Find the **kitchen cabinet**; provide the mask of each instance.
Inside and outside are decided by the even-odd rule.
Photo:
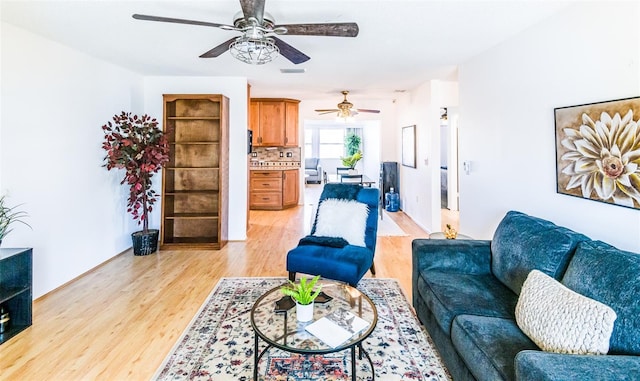
[[[282,202],[283,208],[294,206],[298,204],[299,186],[299,170],[286,170],[282,171]]]
[[[277,210],[282,209],[282,171],[266,171],[250,170],[250,209],[270,209]]]
[[[298,102],[285,101],[285,134],[284,147],[298,147],[298,130],[299,132],[298,124],[299,116],[298,111],[299,109]]]
[[[250,126],[253,131],[253,137],[252,144],[257,147],[298,147],[298,100],[279,98],[252,98],[250,103]]]
[[[250,170],[250,209],[257,210],[279,210],[297,205],[299,197],[299,169],[291,169],[289,170]]]

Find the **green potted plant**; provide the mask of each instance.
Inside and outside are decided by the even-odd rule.
[[[346,153],[349,157],[350,156],[354,154],[359,151],[360,151],[361,137],[358,135],[354,133],[348,133],[345,138],[345,143]]]
[[[128,183],[130,190],[127,210],[143,229],[132,234],[134,255],[149,255],[157,250],[159,229],[148,229],[149,214],[153,209],[153,205],[157,200],[156,193],[152,188],[152,178],[169,160],[169,143],[163,131],[159,129],[157,120],[147,115],[138,116],[124,111],[113,116],[112,120],[102,127],[104,134],[104,141],[102,147],[106,152],[103,166],[110,170],[115,168],[126,170],[121,184]]]
[[[312,278],[309,282],[305,277],[301,277],[299,284],[291,281],[286,285],[281,288],[281,292],[285,295],[290,296],[296,303],[296,311],[297,321],[306,322],[313,319],[313,311],[314,301],[321,291],[322,285],[318,284],[314,291],[314,289],[320,277],[319,275]]]
[[[0,198],[0,245],[3,239],[13,230],[12,225],[19,223],[25,225],[30,228],[32,227],[22,219],[29,215],[24,211],[18,210],[16,209],[21,205],[17,205],[12,207],[7,206],[5,202],[6,197],[3,194]]]
[[[355,167],[358,161],[362,159],[362,153],[360,149],[361,142],[361,138],[357,133],[349,132],[345,137],[345,146],[346,156],[341,158],[343,166],[349,168],[349,174],[355,174],[356,172]]]
[[[353,170],[358,161],[362,159],[362,154],[359,150],[352,155],[344,157],[341,157],[342,162],[344,166],[349,168]]]

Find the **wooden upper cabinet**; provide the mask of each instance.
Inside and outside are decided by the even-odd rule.
[[[254,98],[251,100],[250,113],[250,124],[253,131],[253,142],[253,146],[280,147],[286,146],[291,147],[298,146],[298,105],[299,101],[290,99]]]
[[[259,127],[260,146],[280,146],[284,144],[284,139],[285,111],[284,102],[261,102],[260,106]]]
[[[293,147],[298,147],[298,102],[285,102],[285,135],[284,146]]]
[[[252,140],[252,144],[255,148],[255,146],[260,146],[259,140],[260,134],[259,130],[260,122],[260,103],[252,101],[251,100],[249,110],[250,110],[249,121],[249,128],[253,131]]]

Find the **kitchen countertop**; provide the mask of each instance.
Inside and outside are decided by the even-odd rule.
[[[276,162],[258,161],[249,161],[249,170],[281,170],[300,169],[302,164],[298,161],[280,161]]]

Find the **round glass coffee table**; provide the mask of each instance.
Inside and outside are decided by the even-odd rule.
[[[314,317],[312,321],[303,323],[297,321],[295,304],[289,297],[285,297],[280,291],[281,285],[268,291],[255,302],[250,315],[252,327],[254,331],[254,380],[258,381],[258,366],[261,359],[266,352],[273,347],[289,352],[308,356],[332,353],[349,349],[351,353],[351,379],[356,381],[356,347],[358,351],[358,359],[362,360],[363,354],[368,361],[371,369],[372,379],[376,379],[372,361],[368,353],[362,348],[362,343],[373,331],[377,323],[377,309],[369,297],[349,285],[327,281],[322,281],[322,292],[316,300],[314,308]],[[330,318],[335,315],[352,317],[350,321],[360,321],[365,328],[358,327],[358,331],[338,344],[329,345],[315,335],[322,336],[324,340],[331,341],[337,337],[337,331],[329,331],[323,324]],[[267,344],[263,350],[259,352],[259,338]],[[315,331],[316,335],[309,332],[308,327],[312,332],[314,327],[321,329]]]

